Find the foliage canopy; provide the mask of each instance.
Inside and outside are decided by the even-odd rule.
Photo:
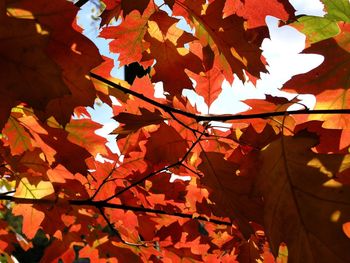
[[[349,67],[350,49],[350,5],[348,0],[322,0],[326,13],[325,17],[295,16],[293,6],[286,0],[164,0],[172,14],[165,12],[152,0],[102,0],[104,8],[101,13],[101,37],[112,39],[109,45],[111,52],[118,53],[121,66],[137,62],[146,68],[152,65],[151,74],[135,79],[131,86],[111,76],[113,61],[100,55],[96,47],[82,34],[75,17],[78,10],[88,0],[79,0],[75,5],[64,0],[5,0],[0,3],[1,66],[0,143],[0,210],[0,248],[4,260],[12,262],[11,254],[22,262],[78,262],[87,257],[92,262],[287,262],[339,262],[349,262],[350,232],[350,120]],[[235,115],[203,115],[182,96],[183,89],[195,89],[209,107],[219,95],[223,80],[231,82],[235,78],[256,83],[260,73],[266,71],[266,62],[261,53],[261,42],[270,35],[264,20],[267,15],[272,15],[306,34],[306,52],[324,55],[324,62],[312,71],[294,77],[284,85],[283,89],[293,92],[315,95],[317,102],[314,109],[304,109],[287,112],[288,107],[299,102],[297,98],[292,100],[266,95],[266,100],[246,100],[251,110]],[[93,105],[96,97],[113,107],[114,118],[121,125],[114,131],[121,154],[113,154],[105,145],[106,139],[95,134],[101,125],[92,121],[85,107]],[[154,97],[154,83],[159,81],[164,84],[165,98]],[[183,17],[193,31],[189,33],[177,27],[179,17]],[[232,127],[222,132],[212,121],[231,123]],[[95,160],[98,153],[111,161],[102,162]],[[188,179],[171,181],[172,173]],[[108,24],[114,17],[122,22],[116,26]],[[121,104],[113,105],[109,95],[115,96]]]

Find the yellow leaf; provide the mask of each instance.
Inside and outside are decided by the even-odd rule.
[[[14,195],[14,197],[20,198],[35,199],[40,199],[53,193],[54,193],[54,189],[52,183],[48,181],[41,181],[36,185],[30,183],[27,178],[22,178],[18,186]]]

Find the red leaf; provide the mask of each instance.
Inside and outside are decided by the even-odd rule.
[[[221,92],[222,90],[221,85],[224,79],[224,75],[222,73],[217,67],[214,67],[204,73],[196,74],[189,72],[189,76],[195,80],[197,84],[195,89],[197,94],[201,95],[208,106],[209,107],[217,98]]]
[[[192,1],[186,1],[184,0],[174,5],[174,13],[188,17],[192,22],[196,28],[196,35],[199,39],[203,47],[210,46],[214,53],[216,58],[216,63],[223,72],[227,80],[233,81],[233,73],[238,75],[239,79],[244,79],[243,70],[247,71],[254,76],[259,76],[260,72],[265,71],[265,67],[261,60],[261,52],[259,48],[262,40],[266,35],[259,32],[251,31],[247,31],[244,25],[244,19],[236,15],[231,15],[224,18],[222,13],[225,4],[224,0],[211,1],[203,13],[201,5]]]
[[[203,152],[199,155],[202,161],[198,167],[198,169],[204,173],[204,177],[200,181],[211,190],[209,198],[215,204],[213,213],[218,216],[226,216],[230,217],[237,222],[241,232],[246,236],[250,236],[252,233],[252,229],[249,223],[249,219],[254,218],[255,222],[261,222],[261,211],[259,199],[250,198],[251,185],[254,179],[254,175],[247,173],[244,175],[246,169],[251,169],[251,173],[254,172],[254,168],[249,168],[249,166],[254,166],[254,156],[251,157],[250,163],[243,159],[244,163],[240,164],[238,158],[243,158],[242,154],[236,153],[235,162],[225,160],[223,154],[215,152]]]
[[[149,160],[152,164],[157,166],[163,164],[164,165],[175,163],[181,159],[185,155],[188,145],[186,141],[181,137],[175,129],[165,124],[160,124],[158,130],[150,134],[150,138],[148,140],[146,144],[146,152],[145,159]]]
[[[123,112],[114,117],[115,120],[122,124],[122,126],[115,129],[112,133],[114,134],[118,134],[118,139],[126,136],[131,133],[136,131],[141,128],[150,125],[159,124],[163,122],[164,120],[162,116],[161,117],[161,112],[157,109],[153,112],[150,111],[144,108],[140,108],[140,115],[131,114]]]
[[[266,27],[266,21],[265,23],[266,16],[274,16],[282,20],[287,21],[295,17],[294,14],[295,10],[289,1],[283,0],[272,0],[264,1],[264,5],[260,2],[255,0],[237,0],[239,1],[231,0],[227,0],[223,11],[225,17],[235,14],[244,18],[247,20],[247,27],[250,28]]]

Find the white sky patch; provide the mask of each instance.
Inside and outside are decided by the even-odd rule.
[[[154,96],[156,98],[161,98],[166,99],[166,95],[165,97],[164,92],[163,82],[160,81],[160,82],[155,83],[154,88],[155,89]]]
[[[296,10],[296,15],[303,15],[301,14],[317,16],[322,16],[326,13],[323,11],[324,5],[318,0],[289,0],[290,2],[297,11]],[[338,0],[334,0],[336,1]]]
[[[99,29],[101,18],[98,16],[100,11],[99,10],[98,3],[94,3],[93,1],[89,1],[79,10],[77,17],[78,24],[83,28],[83,34],[91,40],[98,48],[101,55],[114,59],[114,67],[112,71],[112,76],[117,78],[124,79],[124,67],[119,67],[120,64],[118,60],[119,55],[109,51],[109,44],[111,41],[104,38],[98,37],[100,31],[100,27]],[[115,21],[110,24],[115,26],[121,23],[121,21]]]
[[[191,180],[191,176],[180,176],[172,173],[171,176],[170,181],[171,183],[178,179],[184,181],[189,181]]]
[[[92,120],[99,123],[103,125],[103,127],[95,131],[95,133],[101,136],[106,138],[108,141],[106,145],[108,146],[113,153],[118,153],[116,154],[120,155],[120,152],[117,145],[116,140],[116,135],[111,135],[110,133],[119,126],[118,122],[113,119],[112,120],[113,115],[112,108],[107,105],[108,104],[100,103],[95,103],[94,108],[88,107],[87,109],[91,116]]]

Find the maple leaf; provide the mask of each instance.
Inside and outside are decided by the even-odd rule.
[[[233,131],[229,137],[228,135],[229,139],[231,136],[239,141],[243,150],[246,147],[248,147],[248,150],[257,149],[262,149],[274,140],[276,139],[277,135],[275,131],[271,125],[265,125],[264,129],[260,132],[256,132],[255,126],[251,125],[250,125],[246,128],[244,128],[240,130],[233,130]]]
[[[305,74],[296,76],[294,77],[284,85],[284,89],[291,89],[301,93],[306,93],[316,95],[316,102],[315,109],[346,109],[350,108],[349,81],[348,82],[349,70],[350,48],[349,44],[350,36],[350,24],[345,24],[341,26],[342,32],[333,38],[322,41],[315,44],[305,50],[305,53],[311,53],[322,54],[324,57],[324,62],[316,68]],[[350,124],[346,115],[340,115],[335,114],[331,115],[310,115],[309,120],[324,120],[325,122],[323,126],[326,128],[350,128]]]
[[[70,141],[68,138],[68,134],[65,130],[60,127],[46,127],[48,134],[41,134],[40,137],[44,143],[48,145],[50,149],[46,149],[42,145],[41,148],[47,157],[48,156],[53,155],[54,160],[53,164],[62,164],[72,172],[79,172],[85,175],[86,169],[85,159],[91,156],[87,150]],[[54,149],[54,152],[51,151]],[[72,159],[72,155],[74,158]]]
[[[72,29],[72,24],[77,10],[72,4],[62,0],[48,2],[44,0],[37,1],[34,6],[30,1],[8,1],[1,5],[1,53],[2,59],[0,63],[1,69],[1,77],[4,82],[0,90],[1,97],[7,97],[7,102],[1,106],[1,113],[0,128],[8,118],[10,108],[22,102],[26,103],[40,113],[42,118],[53,116],[59,121],[64,124],[69,120],[75,106],[80,105],[89,105],[93,104],[95,93],[91,84],[84,76],[92,68],[102,61],[95,46],[79,33]]]
[[[22,155],[18,160],[18,164],[13,165],[21,172],[26,172],[29,167],[33,172],[38,171],[37,175],[44,175],[50,165],[61,164],[65,165],[68,169],[74,172],[86,173],[86,166],[84,160],[90,156],[87,150],[73,143],[68,140],[68,133],[54,121],[49,122],[50,126],[39,121],[30,109],[23,108],[18,108],[12,112],[8,122],[3,130],[3,138],[4,146],[9,146],[11,150],[12,155]],[[71,160],[71,155],[75,155],[75,160]],[[75,130],[79,130],[77,127]]]
[[[54,189],[51,182],[47,181],[40,181],[35,185],[36,184],[31,184],[27,178],[22,178],[20,181],[15,193],[14,196],[20,198],[36,199],[40,199],[53,193],[54,193]]]
[[[215,55],[216,61],[219,67],[223,72],[227,80],[233,81],[233,73],[238,75],[239,79],[245,79],[242,69],[257,77],[261,72],[266,70],[260,58],[261,51],[259,49],[260,43],[256,44],[249,32],[244,27],[244,19],[236,15],[231,15],[224,18],[222,12],[225,4],[225,0],[219,0],[213,1],[202,11],[202,4],[184,0],[176,2],[173,8],[174,14],[182,15],[189,18],[196,29],[195,34],[199,39],[203,47],[210,46]],[[205,4],[202,0],[201,3]]]
[[[242,114],[254,114],[270,112],[282,112],[287,111],[288,108],[294,104],[298,103],[299,99],[296,97],[291,100],[281,97],[275,97],[267,94],[265,96],[265,100],[257,99],[250,99],[242,101],[252,108]],[[252,121],[251,124],[258,133],[262,132],[265,128],[267,124],[271,125],[277,134],[283,126],[284,131],[289,131],[293,130],[295,123],[294,118],[288,115],[284,116],[270,117],[266,119],[260,119]],[[238,121],[232,121],[235,122],[240,122]]]
[[[12,155],[19,155],[28,150],[32,150],[34,149],[31,137],[27,131],[19,123],[16,119],[10,116],[2,132],[6,137],[5,141],[4,146],[10,146],[11,151]]]
[[[233,0],[227,0],[224,7],[223,12],[225,17],[235,14],[242,17],[246,19],[247,23],[247,28],[266,27],[265,19],[268,15],[276,17],[282,20],[287,21],[294,18],[294,14],[295,10],[289,1],[283,0],[275,0],[265,1],[263,5],[259,4],[256,0],[241,0],[237,1]]]
[[[108,141],[106,139],[100,136],[94,132],[103,126],[94,122],[90,119],[79,119],[77,120],[71,120],[71,122],[66,125],[66,130],[68,133],[67,139],[72,142],[76,144],[81,146],[86,149],[94,156],[95,156],[99,153],[103,155],[107,154],[105,143]]]
[[[149,135],[151,135],[146,144],[146,152],[145,159],[151,161],[154,165],[165,164],[169,164],[176,163],[181,158],[185,155],[188,145],[186,141],[182,138],[174,128],[167,125],[163,123],[159,125],[159,128],[154,132]]]
[[[131,133],[136,131],[141,128],[150,125],[158,124],[163,123],[164,119],[161,115],[161,113],[157,108],[154,113],[144,108],[140,108],[140,115],[137,115],[123,112],[114,117],[115,120],[124,125],[122,126],[117,128],[111,133],[116,134],[118,134],[118,138],[121,138]]]
[[[180,97],[184,88],[192,89],[192,83],[185,71],[185,69],[195,73],[202,71],[202,64],[199,58],[183,46],[185,44],[195,39],[192,35],[176,27],[177,19],[171,18],[164,12],[157,12],[150,17],[148,32],[144,39],[150,44],[149,53],[144,52],[143,57],[144,61],[155,59],[156,63],[153,67],[155,73],[151,73],[153,82],[162,81],[164,84],[164,90],[170,94],[170,96],[176,96]],[[177,74],[169,74],[169,72],[177,72]]]
[[[313,153],[310,148],[317,143],[317,136],[304,131],[293,137],[281,137],[260,152],[261,164],[257,181],[257,189],[261,192],[264,199],[264,217],[266,233],[270,241],[271,248],[276,256],[280,242],[285,242],[288,248],[290,262],[302,261],[311,262],[349,262],[349,255],[342,252],[349,246],[350,241],[342,231],[342,224],[350,217],[349,208],[350,187],[336,181],[337,174],[350,168],[350,155],[336,154],[329,155]]]
[[[196,81],[196,87],[195,89],[197,94],[202,96],[208,107],[217,99],[222,90],[221,85],[224,79],[224,76],[220,70],[216,67],[212,67],[211,69],[204,73],[200,73],[199,75],[192,74],[190,71],[188,75]]]
[[[236,158],[236,162],[225,160],[223,154],[215,152],[203,152],[200,153],[201,162],[197,168],[204,173],[204,177],[201,179],[201,183],[207,186],[212,191],[208,198],[213,202],[215,202],[213,213],[218,216],[228,216],[237,222],[241,232],[248,237],[252,234],[252,229],[249,225],[249,219],[254,217],[254,221],[261,222],[261,213],[259,200],[250,199],[249,194],[251,186],[252,178],[247,175],[246,176],[238,175],[243,172],[240,171],[241,163],[240,165]]]
[[[138,10],[134,10],[128,14],[126,16],[123,22],[118,26],[111,26],[104,28],[100,34],[101,37],[109,39],[114,39],[109,43],[110,51],[115,53],[119,53],[119,60],[121,66],[129,64],[133,62],[140,62],[142,57],[142,52],[149,48],[149,43],[144,40],[144,36],[147,31],[147,22],[149,18],[154,11],[154,5],[150,3],[147,9],[142,15]]]
[[[22,231],[29,239],[33,239],[39,228],[45,216],[43,212],[38,210],[34,208],[32,204],[17,204],[12,210],[13,214],[16,216],[23,216]]]
[[[335,36],[341,32],[341,26],[338,25],[338,22],[350,22],[350,5],[349,1],[345,0],[340,0],[336,2],[328,0],[321,0],[324,5],[324,9],[327,13],[323,17],[313,16],[304,16],[300,17],[297,21],[291,24],[293,26],[306,35],[307,39],[307,45],[309,45]]]

